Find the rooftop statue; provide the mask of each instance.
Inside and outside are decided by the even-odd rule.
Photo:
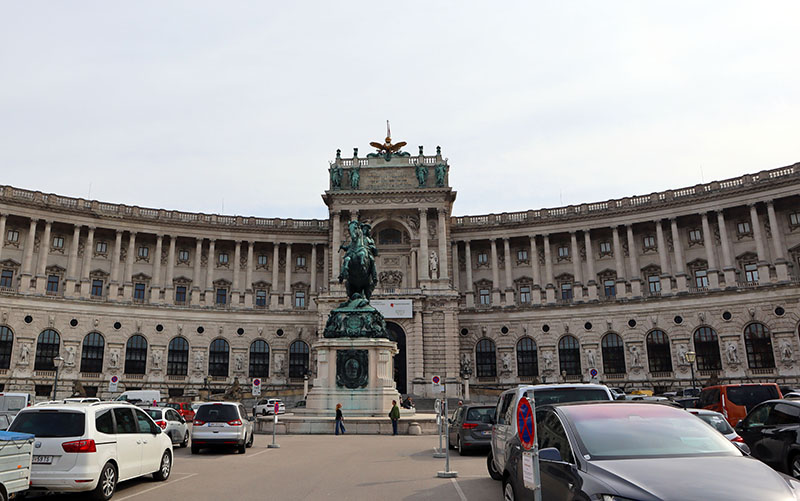
[[[406,157],[411,155],[409,153],[401,151],[402,147],[406,146],[407,142],[399,142],[395,144],[392,144],[389,123],[387,119],[387,134],[384,143],[376,142],[370,142],[369,144],[378,150],[377,152],[368,154],[368,157],[383,156],[386,162],[390,161],[393,155],[404,156]]]

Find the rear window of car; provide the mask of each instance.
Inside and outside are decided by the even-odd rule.
[[[744,406],[748,411],[757,405],[767,400],[779,398],[778,390],[775,386],[769,385],[747,385],[743,386],[732,386],[727,388],[727,397],[729,401],[737,405]]]
[[[145,411],[155,420],[161,420],[162,418],[162,412],[161,410],[153,409],[149,409]]]
[[[226,422],[239,419],[237,408],[232,405],[213,404],[209,405],[202,405],[197,411],[195,417],[196,420],[206,422]]]
[[[486,407],[484,408],[470,408],[468,411],[467,416],[465,421],[470,422],[474,422],[491,423],[492,418],[495,409],[492,407]]]
[[[590,401],[609,401],[610,397],[606,391],[602,389],[564,388],[554,388],[552,389],[541,389],[533,390],[535,404],[538,406],[543,405],[569,402]],[[525,392],[527,396],[531,392]]]
[[[174,403],[168,403],[163,406],[174,409],[180,409],[180,404]]]
[[[728,422],[724,417],[720,415],[706,414],[698,414],[698,417],[713,427],[718,431],[723,434],[728,434],[733,432],[733,430]]]
[[[85,414],[81,412],[55,411],[42,410],[42,411],[21,412],[17,416],[9,429],[11,431],[34,434],[38,438],[76,437],[83,436],[85,429]]]

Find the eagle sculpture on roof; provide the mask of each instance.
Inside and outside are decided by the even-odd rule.
[[[402,141],[392,145],[391,138],[391,134],[388,119],[387,121],[387,134],[384,143],[376,142],[372,142],[368,143],[378,151],[367,156],[378,156],[383,155],[386,161],[389,161],[394,154],[398,154],[403,156],[407,156],[407,154],[403,155],[402,148],[408,144]]]

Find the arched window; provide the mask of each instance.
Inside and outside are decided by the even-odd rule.
[[[125,366],[124,370],[125,374],[145,374],[146,370],[147,352],[147,340],[141,335],[136,334],[130,337],[126,345],[125,362]]]
[[[249,377],[254,378],[269,378],[269,346],[267,342],[263,340],[256,340],[250,345],[249,372]]]
[[[538,356],[536,343],[530,337],[523,337],[518,342],[516,347],[518,376],[523,377],[538,376]]]
[[[100,373],[103,369],[104,347],[104,338],[99,332],[93,332],[85,335],[82,345],[81,361],[80,372],[85,373]]]
[[[37,343],[34,369],[40,371],[52,371],[56,369],[53,363],[53,358],[59,355],[60,337],[58,333],[50,328],[40,333]]]
[[[496,377],[497,370],[496,367],[496,354],[495,343],[489,339],[481,339],[476,346],[476,369],[477,377]]]
[[[219,377],[227,377],[229,368],[229,343],[223,339],[216,339],[210,344],[209,355],[209,375]]]
[[[167,371],[168,375],[184,376],[188,374],[189,350],[189,343],[184,337],[175,337],[170,342],[168,346]]]
[[[309,346],[304,342],[299,340],[294,342],[290,345],[289,356],[289,376],[292,378],[301,378],[308,373],[309,363]]]
[[[608,333],[602,338],[601,345],[603,364],[603,368],[604,374],[623,374],[626,372],[624,344],[621,337],[615,333]]]
[[[695,332],[693,337],[696,355],[696,361],[698,370],[721,370],[721,357],[719,347],[718,337],[715,331],[709,327],[700,327]]]
[[[672,372],[672,362],[668,336],[662,330],[654,330],[647,334],[646,341],[649,366],[650,372]]]
[[[558,345],[559,355],[559,363],[561,372],[566,372],[567,375],[581,375],[581,366],[579,344],[577,339],[571,335],[567,335],[560,340]]]
[[[774,355],[770,334],[766,327],[762,324],[757,322],[747,325],[744,331],[745,345],[749,368],[752,369],[775,368]]]
[[[13,346],[13,332],[8,326],[0,326],[0,369],[7,369],[10,367],[10,363]]]

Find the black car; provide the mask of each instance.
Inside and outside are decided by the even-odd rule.
[[[491,447],[492,429],[492,422],[496,406],[474,405],[464,405],[455,410],[450,421],[449,433],[450,446],[457,449],[462,456],[469,451],[477,449],[487,449]]]
[[[540,456],[540,470],[543,500],[589,500],[685,501],[703,499],[793,501],[800,499],[800,482],[773,470],[763,463],[742,453],[738,448],[710,426],[681,409],[657,403],[615,402],[584,402],[538,407],[535,414]],[[525,487],[522,474],[522,453],[519,438],[514,438],[507,447],[503,484],[504,500],[532,499],[533,491]]]
[[[780,471],[787,473],[796,478],[800,478],[800,401],[782,399],[766,401],[753,408],[744,419],[736,425],[735,430],[750,448],[752,455]]]

